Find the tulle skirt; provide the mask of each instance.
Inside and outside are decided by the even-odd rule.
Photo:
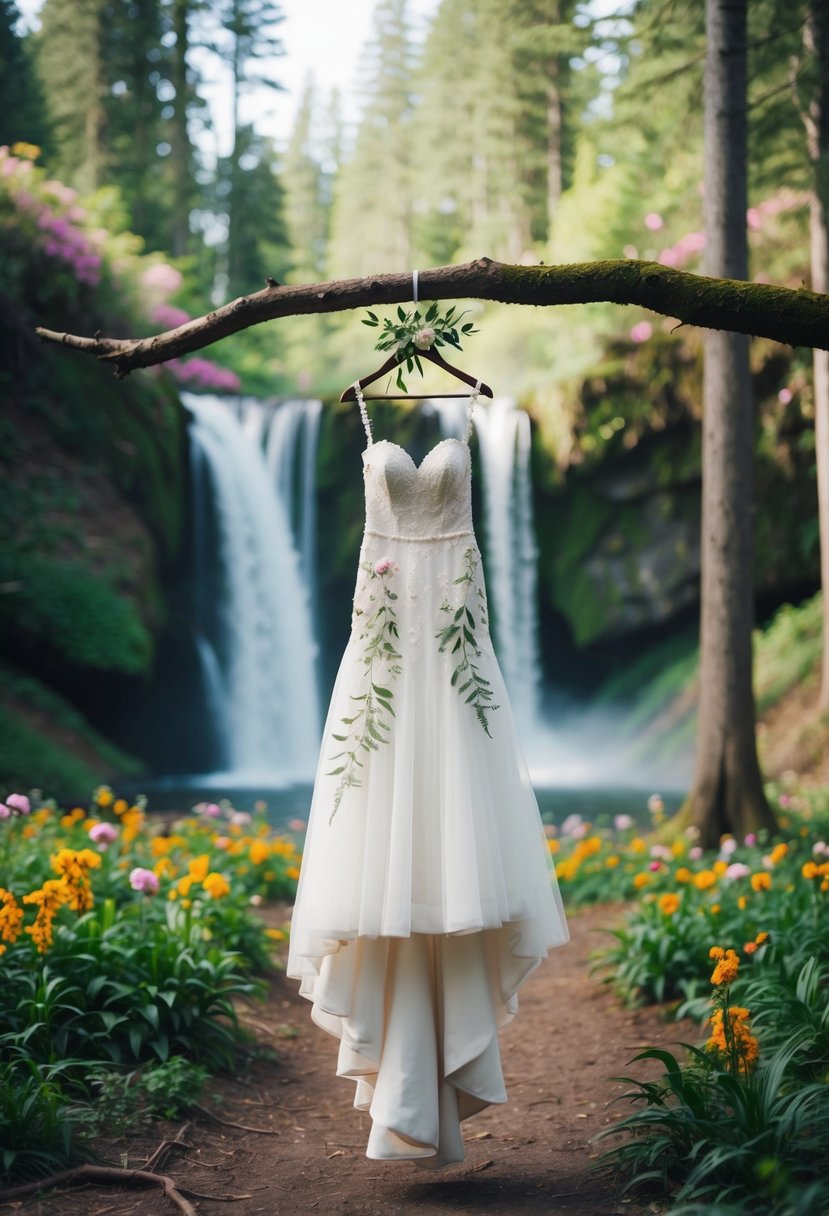
[[[485,626],[485,598],[478,564],[470,603],[476,620],[477,670],[488,683],[496,709],[486,715],[489,735],[452,678],[458,659],[437,637],[455,605],[468,540],[418,545],[366,537],[355,599],[355,624],[332,693],[310,815],[290,937],[288,974],[300,980],[300,992],[312,1002],[314,1022],[340,1039],[338,1074],[356,1080],[355,1106],[372,1112],[369,1157],[412,1159],[433,1166],[463,1159],[459,1121],[490,1103],[506,1101],[496,1032],[515,1014],[519,986],[551,949],[569,940],[566,921],[532,787],[518,744],[506,690]],[[355,772],[358,783],[343,790],[336,736],[346,730],[366,683],[365,641],[359,627],[377,580],[368,572],[380,558],[394,560],[395,659],[370,677],[390,692],[389,726]]]

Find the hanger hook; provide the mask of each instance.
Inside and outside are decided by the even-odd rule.
[[[418,279],[419,273],[417,269],[414,269],[412,273],[413,287],[413,299],[415,307],[417,307],[418,301]]]

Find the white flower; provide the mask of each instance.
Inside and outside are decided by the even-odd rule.
[[[427,326],[417,331],[413,337],[414,345],[420,350],[427,350],[433,345],[436,335],[433,327]]]

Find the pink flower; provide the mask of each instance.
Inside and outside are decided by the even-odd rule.
[[[627,814],[617,814],[614,818],[614,826],[617,831],[624,831],[628,830],[632,827],[634,822],[632,817]]]
[[[648,869],[653,872],[659,872],[663,867],[663,862],[656,860],[649,862]]]
[[[413,342],[417,349],[422,350],[428,350],[433,344],[436,336],[434,328],[427,326],[417,331],[414,336]]]
[[[152,311],[151,318],[154,322],[167,328],[176,328],[187,323],[192,317],[184,310],[168,304],[160,303]]]
[[[157,294],[162,298],[166,298],[181,286],[182,276],[178,270],[168,264],[161,262],[148,267],[141,276],[143,286],[150,291]]]
[[[9,807],[5,803],[0,803],[0,820],[7,819],[11,817],[12,813]]]
[[[29,798],[23,794],[11,793],[5,800],[7,807],[21,815],[26,815],[30,813],[31,806]]]
[[[231,815],[230,820],[231,824],[235,826],[246,826],[250,825],[252,818],[249,813],[241,811],[236,811]]]
[[[657,259],[660,264],[671,267],[677,266],[680,260],[680,255],[673,247],[668,247],[660,252]]]
[[[667,845],[657,844],[651,847],[650,852],[651,857],[655,858],[659,858],[663,860],[671,860],[674,855],[671,850]]]
[[[750,230],[756,231],[760,229],[762,225],[761,215],[759,210],[756,208],[748,208],[746,215],[747,225]]]
[[[299,833],[305,831],[307,826],[306,821],[297,818],[289,821],[288,826],[291,831]]]
[[[664,802],[660,794],[652,794],[648,799],[647,803],[648,809],[651,814],[657,814],[664,811]]]
[[[728,837],[721,841],[720,852],[727,856],[732,854],[738,847],[737,841],[732,837]]]
[[[157,875],[151,870],[140,867],[136,867],[130,872],[129,879],[129,883],[133,890],[149,895],[156,894],[159,889],[159,880]]]
[[[632,341],[636,343],[641,343],[646,341],[651,338],[653,331],[651,323],[644,320],[637,323],[631,328],[629,336]]]
[[[644,224],[647,229],[651,231],[660,231],[664,226],[664,220],[658,213],[650,212],[645,215],[644,220]]]
[[[582,826],[583,821],[581,815],[574,813],[566,817],[561,826],[561,833],[564,835],[572,835],[576,829]]]
[[[116,826],[107,822],[102,822],[94,825],[89,831],[90,840],[100,845],[105,849],[118,838],[118,830]]]
[[[217,836],[214,840],[215,847],[221,850],[225,850],[231,845],[231,838],[227,836]]]
[[[394,561],[389,557],[384,557],[374,564],[374,572],[381,577],[388,573],[397,573],[398,567]]]
[[[703,849],[699,846],[693,846],[689,851],[689,859],[693,860],[697,860],[701,858],[703,854]]]
[[[792,401],[793,395],[792,391],[787,386],[778,391],[778,400],[781,404],[786,405]]]
[[[213,818],[217,818],[221,816],[221,809],[217,804],[210,803],[203,805],[202,812],[206,817]]]
[[[728,866],[725,872],[725,877],[732,880],[748,877],[751,872],[751,868],[747,865],[741,862],[734,862]]]
[[[744,843],[746,846],[750,847],[754,846],[757,842],[757,837],[755,833],[750,833],[745,836]]]

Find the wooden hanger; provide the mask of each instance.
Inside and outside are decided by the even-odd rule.
[[[483,382],[479,382],[469,374],[449,364],[432,346],[425,350],[417,350],[416,359],[426,359],[456,378],[467,384],[474,390],[478,384],[477,390],[480,395],[492,398],[494,394],[491,388]],[[404,357],[396,354],[390,357],[380,368],[357,382],[361,390],[391,371],[404,361]],[[370,400],[396,400],[401,399],[412,400],[426,397],[437,398],[449,398],[468,397],[468,393],[421,393],[419,394],[399,394],[377,395],[365,399]],[[352,401],[356,399],[355,385],[352,383],[341,395],[340,402]]]

